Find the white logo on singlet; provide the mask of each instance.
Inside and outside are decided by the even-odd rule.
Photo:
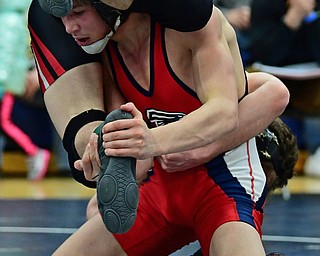
[[[160,126],[177,121],[184,117],[187,114],[180,112],[167,112],[159,110],[153,109],[147,109],[146,112],[147,117],[151,124],[155,126],[156,127]]]

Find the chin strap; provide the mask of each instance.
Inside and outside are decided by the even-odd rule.
[[[111,38],[114,33],[120,25],[120,17],[118,17],[114,29],[109,32],[104,38],[89,45],[83,46],[80,47],[87,53],[92,54],[97,54],[103,51],[105,48],[108,42]]]

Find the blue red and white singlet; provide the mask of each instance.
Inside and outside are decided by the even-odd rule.
[[[199,238],[204,255],[208,255],[211,238],[216,229],[224,223],[232,221],[241,221],[250,224],[261,234],[261,227],[263,216],[263,207],[265,200],[265,176],[261,166],[256,148],[255,139],[251,139],[238,147],[221,155],[204,165],[186,171],[169,173],[163,170],[158,162],[155,162],[154,175],[140,187],[140,196],[137,219],[132,229],[127,233],[115,236],[128,255],[167,255],[186,244]],[[169,64],[165,46],[164,28],[158,24],[152,22],[150,44],[150,90],[144,90],[131,75],[122,58],[116,44],[110,44],[107,50],[113,76],[115,82],[126,99],[134,103],[143,114],[145,120],[152,127],[163,125],[178,120],[192,111],[200,107],[201,103],[196,94],[176,76]]]

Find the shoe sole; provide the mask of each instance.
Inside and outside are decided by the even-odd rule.
[[[61,17],[65,16],[72,10],[73,6],[73,1],[71,0],[38,0],[39,3],[42,9],[48,13],[53,15],[57,17]]]
[[[99,154],[102,166],[100,172],[97,184],[97,191],[98,207],[104,223],[109,231],[115,234],[119,234],[127,232],[133,225],[136,217],[136,213],[138,205],[139,192],[136,180],[136,159],[131,157],[109,157],[105,155],[102,145],[102,137],[100,132],[98,141],[99,149]],[[105,123],[111,122],[116,120],[123,119],[132,118],[131,114],[120,110],[115,110],[106,117]]]

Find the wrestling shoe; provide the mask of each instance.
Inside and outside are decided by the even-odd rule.
[[[38,0],[39,4],[44,11],[57,17],[61,17],[65,16],[72,10],[73,6],[73,1],[71,0]]]
[[[106,117],[105,122],[100,125],[95,131],[98,135],[98,150],[101,163],[101,167],[97,185],[97,191],[98,207],[104,223],[107,229],[112,233],[119,234],[127,232],[133,225],[136,217],[136,213],[138,205],[139,192],[136,180],[136,159],[131,157],[110,157],[105,154],[102,144],[103,141],[102,136],[101,129],[106,123],[121,119],[133,118],[130,113],[118,109],[113,111]]]
[[[43,179],[47,172],[51,154],[49,150],[39,148],[36,154],[28,157],[28,179],[34,181],[38,181]]]

